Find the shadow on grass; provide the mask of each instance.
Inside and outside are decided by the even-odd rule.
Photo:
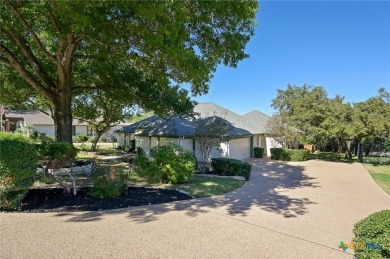
[[[251,179],[242,187],[232,192],[223,195],[206,198],[202,198],[147,206],[105,211],[78,213],[60,213],[55,215],[59,217],[69,216],[68,222],[88,222],[101,219],[104,215],[126,214],[129,219],[135,222],[141,223],[145,223],[158,220],[161,215],[174,211],[184,211],[188,217],[196,217],[197,215],[207,213],[215,209],[223,209],[222,212],[230,216],[246,216],[251,209],[256,207],[266,211],[280,215],[287,218],[294,218],[308,213],[308,205],[316,204],[308,198],[301,198],[291,197],[286,191],[299,188],[316,188],[320,187],[313,177],[310,177],[304,173],[304,167],[299,165],[294,165],[283,162],[276,161],[272,161],[267,158],[261,159],[251,159],[252,167]]]

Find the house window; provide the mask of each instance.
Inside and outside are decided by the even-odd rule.
[[[92,136],[93,134],[93,129],[92,128],[87,126],[87,136]]]
[[[75,136],[76,134],[76,126],[72,126],[72,135]]]

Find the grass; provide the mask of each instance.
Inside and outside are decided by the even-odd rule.
[[[363,165],[368,171],[376,183],[384,190],[389,194],[390,194],[390,166],[388,165],[377,165],[367,164],[363,164]]]
[[[317,152],[309,155],[309,159],[318,159],[326,161],[342,162],[351,163],[355,161],[359,158],[355,157],[352,160],[350,159],[345,158],[345,153],[342,153],[340,159],[338,158],[338,154],[334,152]]]
[[[241,187],[244,183],[244,181],[229,179],[218,178],[198,177],[194,176],[187,184],[177,184],[173,185],[167,184],[163,187],[170,188],[179,189],[185,191],[193,196],[197,198],[204,197],[208,197],[226,193],[232,191]]]

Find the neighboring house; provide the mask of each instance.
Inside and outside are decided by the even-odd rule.
[[[229,139],[228,143],[223,143],[217,148],[211,152],[210,157],[226,157],[238,159],[245,159],[253,156],[253,147],[264,147],[266,155],[270,154],[269,149],[272,144],[265,135],[265,125],[270,117],[258,111],[254,111],[244,115],[240,115],[213,103],[203,103],[198,105],[194,108],[194,112],[199,113],[201,117],[219,116],[228,122],[230,126],[228,131]],[[174,143],[181,146],[185,149],[195,153],[198,160],[200,160],[201,155],[198,142],[195,138],[195,124],[191,119],[178,117],[165,120],[157,116],[153,116],[122,128],[116,131],[118,136],[118,146],[130,145],[132,140],[137,147],[141,147],[148,156],[152,148],[170,143]]]
[[[55,128],[54,121],[51,116],[39,111],[7,111],[3,117],[4,123],[4,130],[8,132],[13,132],[18,129],[30,125],[34,127],[37,131],[53,137],[55,136]],[[81,134],[91,137],[94,136],[94,131],[88,125],[88,123],[78,121],[77,119],[74,119],[72,123],[72,135],[75,136]],[[118,128],[119,127],[123,127],[123,123],[122,125],[116,126]]]

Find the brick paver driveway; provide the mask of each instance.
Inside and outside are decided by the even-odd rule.
[[[316,161],[297,162],[293,163],[275,162],[265,159],[251,160],[253,167],[251,179],[241,188],[235,191],[221,196],[133,208],[99,212],[71,213],[47,213],[41,214],[19,213],[0,213],[0,258],[7,258],[140,258],[308,258],[352,258],[353,251],[344,252],[337,247],[340,241],[351,242],[353,224],[374,212],[390,208],[390,196],[376,185],[362,165]]]

